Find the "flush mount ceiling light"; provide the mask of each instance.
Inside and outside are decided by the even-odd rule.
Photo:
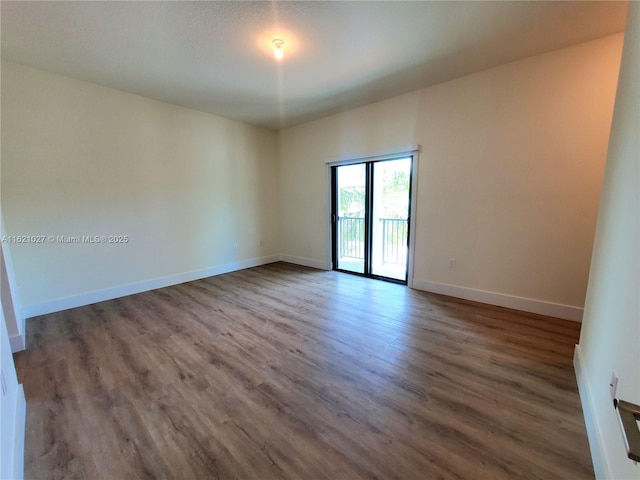
[[[275,39],[271,42],[274,47],[274,55],[277,60],[281,60],[283,57],[283,51],[284,41],[280,39]]]

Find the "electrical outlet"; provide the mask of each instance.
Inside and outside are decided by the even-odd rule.
[[[236,241],[235,243],[234,241],[233,246],[234,251],[237,251],[238,249],[238,245]]]
[[[456,265],[456,259],[453,257],[452,256],[449,260],[449,268],[451,269],[455,269]]]
[[[612,372],[611,377],[610,384],[609,382],[611,400],[612,399],[613,401],[616,397],[617,386],[618,382],[618,378],[615,372]]]

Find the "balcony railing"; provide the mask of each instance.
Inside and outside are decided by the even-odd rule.
[[[364,217],[339,217],[338,221],[340,248],[340,256],[345,257],[359,259],[364,259],[364,232],[365,228],[364,221],[365,221]]]
[[[381,228],[382,249],[381,254],[382,264],[387,263],[401,265],[406,264],[407,230],[407,219],[402,219],[380,218]],[[362,217],[338,217],[338,226],[340,254],[342,258],[364,259],[364,241],[365,219]]]
[[[382,264],[389,263],[401,265],[406,264],[407,228],[408,223],[406,219],[401,219],[381,218],[382,228]]]

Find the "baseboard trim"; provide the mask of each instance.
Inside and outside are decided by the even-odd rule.
[[[573,361],[583,413],[594,470],[596,479],[607,479],[612,478],[603,442],[603,437],[594,410],[594,404],[587,376],[584,367],[585,363],[581,351],[580,345],[575,345]]]
[[[24,305],[22,311],[24,318],[28,318],[56,312],[135,294],[222,274],[280,261],[281,255],[271,255],[227,264],[165,277],[99,290],[40,303],[36,304]]]
[[[319,260],[287,255],[281,255],[279,260],[286,262],[309,267],[324,270],[331,270],[331,267],[325,262]]]
[[[578,307],[570,306],[492,292],[479,290],[447,284],[414,279],[412,288],[468,300],[509,308],[526,312],[544,315],[578,322],[582,321],[583,309]]]
[[[9,337],[10,345],[12,353],[16,353],[25,350],[25,342],[24,335],[22,334],[15,334],[17,335],[12,335]]]

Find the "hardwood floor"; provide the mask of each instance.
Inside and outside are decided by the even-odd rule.
[[[28,400],[25,478],[131,479],[140,478],[212,479],[292,479],[565,478],[594,478],[572,363],[573,348],[579,337],[579,324],[415,291],[402,286],[341,274],[278,263],[35,318],[27,322],[28,349],[16,355],[17,370]]]

